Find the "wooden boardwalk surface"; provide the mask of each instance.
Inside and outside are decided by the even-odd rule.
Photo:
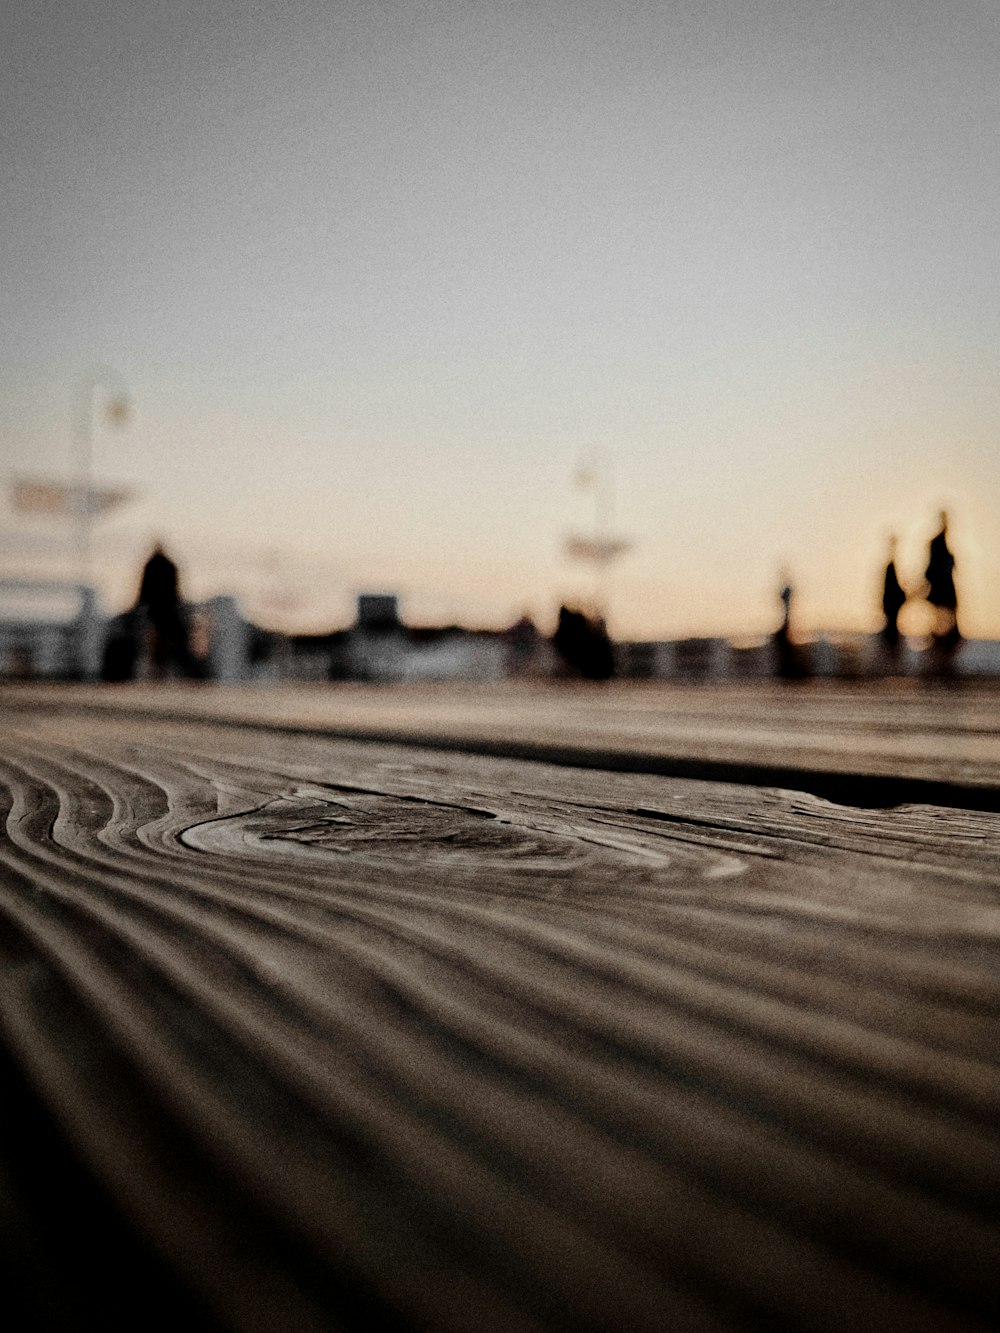
[[[49,1329],[422,1330],[982,1330],[1000,1327],[1000,819],[990,810],[918,804],[879,809],[835,804],[809,791],[606,770],[342,738],[212,721],[212,693],[147,696],[11,690],[0,696],[0,780],[7,834],[0,848],[0,1016],[4,1081],[0,1214],[14,1327]],[[954,745],[977,751],[975,783],[989,790],[991,698],[968,695]],[[888,735],[918,734],[885,699],[872,702]]]
[[[936,796],[968,806],[976,790],[986,797],[1000,790],[1000,685],[966,683],[952,689],[912,680],[870,685],[823,682],[793,686],[764,682],[739,686],[684,686],[648,683],[581,685],[553,682],[521,682],[428,686],[185,687],[25,687],[10,690],[9,704],[233,722],[354,738],[377,738],[589,766],[794,786],[812,778],[849,778],[863,799],[875,794],[867,784],[896,783],[889,796]],[[850,797],[856,792],[835,789],[835,794]]]

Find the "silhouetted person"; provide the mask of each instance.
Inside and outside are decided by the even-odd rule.
[[[511,676],[522,676],[530,673],[536,664],[539,646],[539,633],[529,614],[523,614],[505,633],[508,669]]]
[[[793,597],[793,589],[788,579],[783,577],[779,597],[782,607],[782,622],[772,637],[776,654],[776,663],[778,675],[785,679],[799,679],[805,674],[799,653],[791,638],[791,605]]]
[[[557,652],[569,674],[576,674],[580,668],[580,662],[585,651],[586,633],[586,618],[579,612],[564,605],[559,608],[558,622],[553,641]]]
[[[193,675],[193,664],[188,641],[188,630],[179,595],[177,566],[165,553],[161,545],[157,544],[143,568],[137,606],[145,610],[152,631],[150,653],[152,672],[155,679],[163,679],[172,666],[185,676]]]
[[[925,595],[934,612],[934,623],[932,628],[934,661],[935,669],[942,674],[947,672],[961,640],[957,614],[957,591],[954,577],[955,559],[947,544],[948,528],[948,514],[944,511],[940,511],[940,529],[930,542],[928,564],[925,573]]]
[[[897,539],[893,534],[889,539],[888,562],[885,568],[883,580],[882,605],[884,623],[880,637],[888,655],[894,660],[898,658],[901,639],[898,623],[899,615],[907,600],[907,595],[899,580],[895,562]]]
[[[602,616],[588,623],[589,635],[587,657],[582,670],[586,679],[603,680],[612,678],[615,672],[613,647]]]
[[[102,658],[101,679],[107,682],[124,682],[135,678],[141,638],[140,613],[136,607],[111,620]]]
[[[592,622],[582,613],[561,605],[559,612],[558,626],[553,640],[556,649],[571,674],[579,675],[587,679],[602,680],[609,679],[614,673],[614,666],[612,646],[602,621]]]

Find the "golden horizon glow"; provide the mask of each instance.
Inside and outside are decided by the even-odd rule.
[[[150,539],[163,535],[193,595],[232,591],[255,613],[305,627],[346,622],[358,590],[397,590],[412,619],[502,624],[527,607],[549,624],[560,599],[590,597],[593,583],[562,557],[563,540],[592,521],[593,497],[572,486],[581,462],[602,457],[614,472],[614,526],[635,543],[611,576],[611,629],[625,637],[765,632],[776,624],[779,571],[788,569],[801,631],[875,628],[886,532],[898,530],[906,582],[918,582],[939,507],[951,511],[964,627],[971,636],[1000,636],[1000,267],[996,262],[995,127],[1000,117],[1000,10],[976,0],[890,0],[884,4],[664,5],[657,0],[371,4],[261,3],[239,13],[221,0],[165,13],[115,0],[94,9],[45,1],[17,10],[8,29],[8,318],[0,329],[0,431],[6,475],[71,475],[74,402],[88,365],[112,367],[131,403],[124,432],[94,416],[96,478],[144,497],[96,526],[102,593],[113,607],[127,601]],[[0,538],[0,572],[69,565],[42,530],[27,532],[8,511]]]

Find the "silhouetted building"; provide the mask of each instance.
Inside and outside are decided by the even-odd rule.
[[[398,606],[398,599],[395,595],[385,594],[362,594],[357,597],[356,628],[368,632],[381,633],[395,631],[402,628]]]
[[[406,628],[400,619],[398,599],[395,595],[365,593],[357,597],[355,623],[348,636],[340,663],[335,656],[331,663],[331,674],[344,669],[349,677],[371,681],[386,681],[400,678],[402,660],[406,652]]]
[[[538,668],[540,643],[540,634],[533,620],[525,613],[504,634],[507,652],[507,672],[512,676],[522,676],[531,674]]]

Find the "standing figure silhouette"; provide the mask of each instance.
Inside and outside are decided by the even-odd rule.
[[[898,622],[899,615],[907,600],[907,595],[900,582],[895,562],[897,539],[895,535],[889,536],[888,559],[883,578],[882,607],[884,618],[884,624],[881,633],[882,644],[890,661],[894,663],[898,660],[901,638]]]
[[[164,679],[173,667],[183,676],[193,675],[193,665],[188,640],[188,629],[179,593],[177,566],[165,553],[161,544],[157,544],[143,568],[137,605],[145,610],[151,628],[150,663],[153,679]]]
[[[930,542],[927,568],[925,572],[925,595],[934,612],[934,621],[932,629],[934,666],[939,675],[948,672],[961,639],[958,623],[958,600],[954,574],[956,563],[954,556],[948,545],[948,514],[942,510],[939,517],[940,529]]]
[[[792,640],[791,635],[793,588],[788,576],[782,572],[779,598],[782,608],[782,622],[771,638],[775,649],[777,675],[784,679],[800,679],[805,675],[804,663],[796,645]]]

